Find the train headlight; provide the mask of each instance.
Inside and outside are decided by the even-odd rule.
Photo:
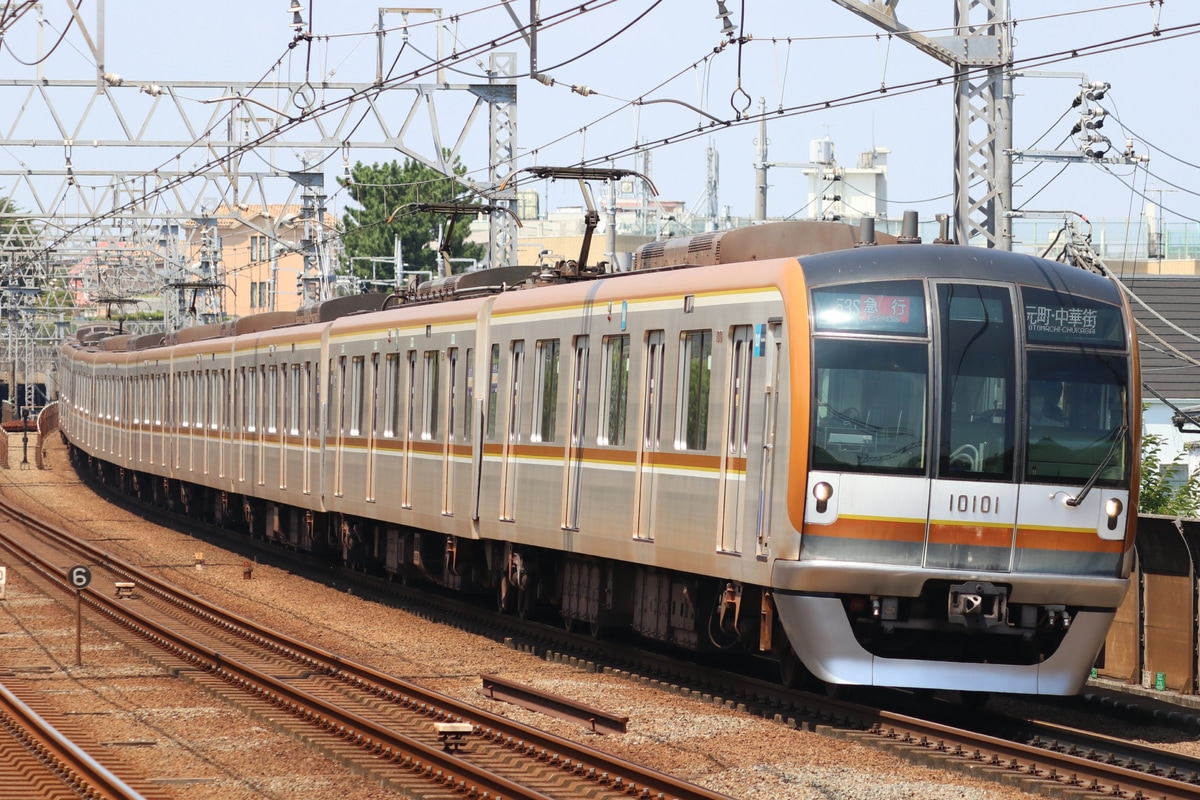
[[[1107,526],[1109,530],[1115,530],[1119,518],[1123,510],[1123,504],[1119,498],[1109,498],[1105,504],[1105,512],[1108,518]]]
[[[815,484],[813,488],[813,495],[816,500],[816,509],[817,513],[826,513],[828,502],[833,496],[833,486],[824,480]]]

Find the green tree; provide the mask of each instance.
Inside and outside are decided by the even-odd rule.
[[[1164,437],[1153,434],[1144,434],[1142,439],[1141,456],[1141,475],[1139,501],[1139,513],[1159,514],[1175,516],[1195,517],[1200,509],[1200,478],[1196,473],[1189,474],[1186,482],[1177,487],[1172,485],[1168,479],[1172,471],[1165,468],[1181,462],[1179,456],[1169,464],[1164,464],[1157,453],[1165,441]]]
[[[463,188],[459,182],[415,160],[407,159],[402,163],[396,162],[366,165],[359,161],[352,169],[350,181],[341,180],[357,207],[348,207],[343,217],[345,252],[355,274],[365,278],[373,275],[370,262],[352,260],[359,257],[392,258],[395,238],[400,237],[402,258],[407,269],[435,270],[437,262],[436,246],[428,246],[438,239],[439,225],[445,226],[450,221],[446,215],[429,212],[416,212],[402,207],[410,203],[447,203],[462,199]],[[477,244],[463,243],[471,219],[464,216],[456,221],[448,249],[452,258],[482,258],[485,250]],[[375,276],[383,281],[394,278],[392,263],[375,264]],[[467,168],[456,158],[452,167],[456,175],[463,175]]]

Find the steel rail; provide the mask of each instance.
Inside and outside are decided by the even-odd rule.
[[[561,765],[563,769],[612,785],[615,790],[681,800],[728,800],[728,796],[508,719],[397,678],[279,633],[192,595],[184,596],[177,587],[151,574],[17,508],[7,498],[0,498],[0,508],[20,521],[58,539],[164,601],[226,629],[240,629],[238,635],[313,670],[409,708],[441,718],[459,718],[473,724],[475,731],[492,741]],[[260,695],[281,708],[305,719],[314,718],[301,708],[320,700],[184,636],[168,630],[130,609],[128,605],[90,588],[81,592],[86,603],[129,628],[122,618],[135,618],[150,631],[141,635],[244,689],[253,683],[268,688]],[[383,752],[402,749],[399,734],[354,713],[338,709],[312,712],[329,718],[317,721],[325,727],[335,727],[348,738]],[[413,750],[408,756],[448,775],[470,763],[420,742],[402,737]],[[483,790],[509,798],[520,797],[543,798],[515,784],[500,784]],[[485,785],[489,773],[475,768],[476,773],[456,779]],[[70,588],[62,574],[41,571],[65,588]],[[200,654],[201,660],[188,657],[188,650]],[[36,556],[23,548],[27,561]]]
[[[38,741],[33,754],[62,780],[65,786],[70,787],[82,795],[99,800],[144,800],[144,796],[132,788],[71,741],[0,682],[0,712]]]

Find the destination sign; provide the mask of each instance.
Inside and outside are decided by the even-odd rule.
[[[1025,287],[1022,291],[1027,338],[1032,343],[1081,343],[1122,348],[1126,342],[1120,307],[1085,298]]]
[[[924,298],[920,282],[897,281],[885,283],[848,285],[814,290],[813,295],[817,330],[827,330],[896,333],[900,334],[923,335],[926,331]]]

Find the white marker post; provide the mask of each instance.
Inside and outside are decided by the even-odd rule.
[[[85,566],[79,565],[70,568],[68,575],[71,585],[75,588],[77,601],[77,627],[76,650],[76,666],[82,666],[81,649],[81,602],[82,590],[89,585],[92,577],[89,569]]]
[[[6,588],[7,568],[4,566],[0,566],[0,600],[6,600]]]

